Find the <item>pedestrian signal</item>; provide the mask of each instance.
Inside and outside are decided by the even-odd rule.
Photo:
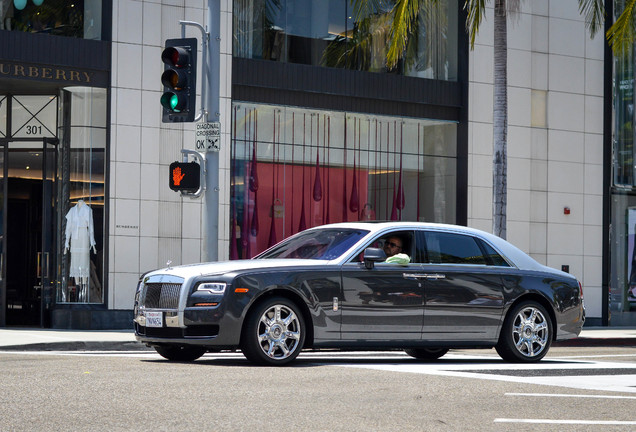
[[[174,162],[170,164],[169,183],[169,187],[173,190],[193,193],[200,189],[201,178],[200,177],[200,165],[195,162]]]

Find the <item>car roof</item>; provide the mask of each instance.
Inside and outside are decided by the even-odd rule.
[[[488,232],[474,228],[458,225],[423,222],[395,221],[361,221],[359,222],[343,222],[319,226],[309,229],[340,228],[362,229],[370,231],[369,235],[373,236],[388,230],[402,229],[405,230],[431,230],[441,232],[449,232],[472,235],[485,241],[495,248],[498,252],[505,256],[513,265],[521,269],[556,272],[556,270],[542,265],[517,247],[505,240]]]

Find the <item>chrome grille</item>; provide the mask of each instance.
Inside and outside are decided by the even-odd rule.
[[[145,286],[145,292],[144,305],[146,308],[169,309],[177,309],[178,306],[181,284],[175,283],[147,283]]]

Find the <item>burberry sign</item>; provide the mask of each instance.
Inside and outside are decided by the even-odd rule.
[[[49,66],[18,63],[0,62],[0,78],[34,79],[41,81],[53,81],[62,82],[69,85],[77,85],[102,86],[105,77],[100,76],[106,74],[93,71],[82,70],[57,66]]]

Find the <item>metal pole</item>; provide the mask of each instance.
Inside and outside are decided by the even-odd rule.
[[[208,0],[207,20],[209,37],[208,50],[208,74],[209,84],[207,88],[206,121],[219,122],[220,113],[220,0]],[[205,261],[218,261],[218,244],[219,234],[218,229],[219,207],[219,151],[208,151],[206,155],[207,174],[206,179],[205,204],[206,230],[205,237],[207,256]]]

